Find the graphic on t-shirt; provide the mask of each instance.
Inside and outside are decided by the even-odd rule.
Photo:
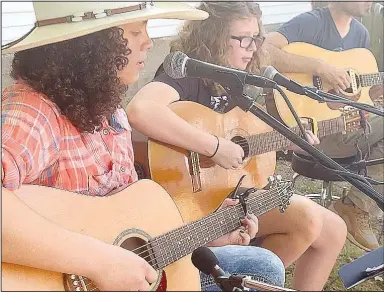
[[[229,103],[228,101],[228,97],[224,95],[225,96],[211,96],[211,100],[210,104],[212,107],[214,111],[219,112],[224,112]]]

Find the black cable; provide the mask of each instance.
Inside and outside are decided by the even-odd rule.
[[[313,157],[317,160],[323,159],[325,164],[338,170],[345,172],[345,168],[338,164],[318,149],[309,144],[309,143],[297,135],[284,125],[280,122],[262,110],[257,105],[253,103],[252,98],[247,97],[244,93],[237,98],[237,105],[245,111],[249,111],[258,117],[266,123],[288,138],[290,140],[309,153]],[[348,175],[344,175],[344,173],[340,173],[344,179],[366,194],[378,203],[379,207],[383,210],[384,208],[383,201],[383,195],[379,193],[369,184],[364,183],[360,180]]]
[[[378,184],[384,184],[384,182],[382,182],[356,174],[347,171],[341,171],[329,168],[321,161],[312,156],[312,157],[326,169],[331,172],[335,173],[343,178],[343,176],[349,176],[359,180],[363,183],[370,187],[372,187],[370,181],[374,183],[375,185]],[[334,102],[340,102],[340,101],[341,100],[336,100],[328,99],[322,96],[321,97],[321,93],[326,94],[316,89],[316,91],[315,91],[308,87],[304,87],[304,90],[306,94],[317,96],[318,100],[320,101],[329,102],[327,101]],[[365,104],[360,103],[346,99],[345,103],[350,104],[353,106],[355,104],[359,104],[363,106],[365,106]],[[344,103],[344,97],[341,102],[343,103]],[[337,97],[336,95],[333,96]],[[331,95],[333,94],[328,94]]]
[[[298,116],[290,101],[283,90],[278,86],[277,85],[275,89],[280,93],[284,100],[291,112],[296,121],[298,126],[303,137],[307,142],[309,142],[304,128],[299,117]]]
[[[315,158],[324,160],[324,163],[329,166],[341,171],[347,171],[344,167],[340,165],[318,149],[314,147],[304,139],[293,132],[289,128],[257,106],[257,104],[248,96],[244,92],[244,85],[245,83],[236,76],[234,77],[228,74],[227,84],[226,88],[231,92],[231,96],[239,108],[246,112],[250,112],[254,115],[296,144]],[[381,210],[384,210],[383,195],[378,193],[370,184],[367,184],[347,175],[343,178],[377,202]]]
[[[332,169],[326,166],[317,160],[316,161],[318,162],[328,171],[337,175],[342,176],[349,176],[357,179],[361,181],[367,185],[371,186],[370,182],[368,181],[372,181],[376,183],[374,184],[384,184],[384,182],[380,182],[368,177],[363,176],[352,172],[347,171],[343,171]],[[345,167],[348,168],[348,166]]]
[[[368,186],[372,187],[369,181],[363,176],[353,173],[346,171],[341,171],[332,169],[326,166],[320,161],[312,156],[318,163],[322,165],[325,169],[338,175],[342,178],[342,176],[348,176],[352,177],[361,181]],[[297,114],[288,98],[284,92],[281,88],[277,86],[276,88],[282,96],[289,108],[298,124],[299,127],[302,133],[305,132],[304,130],[301,122],[297,115]],[[312,93],[319,96],[317,97],[322,100],[325,99],[321,97],[316,93],[311,90],[311,94]],[[308,142],[308,139],[306,139],[306,135],[304,135],[306,141]],[[307,90],[305,87],[305,91]]]

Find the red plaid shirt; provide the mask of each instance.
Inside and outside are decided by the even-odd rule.
[[[86,194],[102,196],[119,187],[127,185],[137,180],[137,176],[134,166],[134,157],[131,138],[131,129],[125,112],[121,107],[117,110],[109,123],[105,120],[102,130],[93,134],[79,132],[65,116],[61,114],[59,108],[44,95],[35,91],[24,83],[17,82],[4,90],[2,96],[2,165],[4,172],[3,186],[10,190],[15,190],[22,184],[35,184],[53,187]]]

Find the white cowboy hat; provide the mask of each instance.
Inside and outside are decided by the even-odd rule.
[[[21,38],[2,47],[2,54],[11,53],[78,37],[112,27],[122,25],[128,23],[153,19],[203,20],[210,15],[206,12],[195,8],[187,4],[176,2],[95,2],[47,2],[33,2],[36,19],[37,20],[33,29]]]

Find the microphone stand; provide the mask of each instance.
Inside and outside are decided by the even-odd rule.
[[[380,116],[384,116],[384,111],[374,107],[368,104],[358,102],[348,99],[344,97],[329,93],[319,90],[315,87],[304,86],[303,88],[305,95],[320,102],[338,102],[355,107],[356,108],[373,113]]]
[[[254,289],[258,291],[297,291],[299,290],[295,290],[276,286],[267,284],[259,281],[254,280],[249,276],[240,275],[234,274],[235,275],[230,275],[228,279],[226,279],[231,285],[231,286],[239,288],[245,290]]]
[[[225,276],[220,276],[214,279],[216,283],[220,288],[223,291],[239,291],[237,292],[243,291],[243,287],[241,286],[234,286],[232,282],[230,280],[231,275],[226,274]]]
[[[302,149],[311,155],[327,167],[334,170],[343,171],[344,173],[338,173],[338,175],[374,200],[378,205],[381,210],[384,210],[384,200],[383,195],[379,193],[369,184],[363,182],[349,175],[347,170],[318,149],[309,144],[308,142],[293,132],[283,124],[260,108],[258,106],[250,97],[243,93],[243,88],[244,84],[236,75],[231,78],[226,78],[229,83],[226,83],[225,89],[230,93],[236,105],[246,112],[248,111],[260,119],[287,138]]]

